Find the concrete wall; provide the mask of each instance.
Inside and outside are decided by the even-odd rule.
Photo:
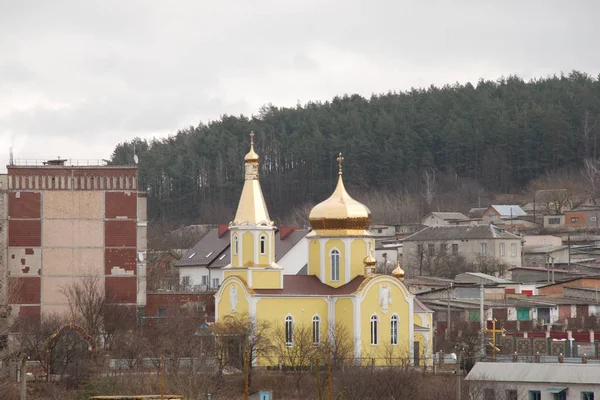
[[[557,236],[549,235],[523,235],[524,246],[562,246],[562,238]]]
[[[564,263],[568,262],[569,254],[569,248],[564,248],[562,249],[558,249],[554,251],[541,253],[537,252],[529,251],[526,248],[523,252],[523,259],[524,265],[528,266],[537,267],[542,267],[547,268],[547,263],[548,257],[550,257],[550,266],[552,266],[552,258],[554,258],[554,263]]]

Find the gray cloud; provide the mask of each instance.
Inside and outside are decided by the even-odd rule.
[[[166,2],[139,0],[71,1],[20,1],[0,0],[0,143],[4,150],[13,145],[18,158],[70,157],[75,158],[107,158],[117,142],[140,136],[166,135],[188,125],[216,118],[223,114],[256,113],[262,104],[289,105],[355,92],[364,95],[438,84],[494,79],[511,73],[530,78],[576,69],[596,75],[600,72],[600,53],[594,50],[600,30],[594,20],[600,12],[600,4],[593,0],[574,2],[539,0],[494,2],[467,0],[443,1],[306,0],[293,2],[274,0],[211,2],[191,1]],[[0,152],[0,164],[4,165],[9,154]]]

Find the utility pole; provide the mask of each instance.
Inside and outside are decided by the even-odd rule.
[[[455,372],[457,380],[456,386],[457,390],[456,397],[457,400],[461,400],[461,365],[460,367],[461,359],[461,350],[459,347],[457,351],[456,365]]]
[[[24,356],[21,361],[20,377],[21,383],[20,399],[22,400],[26,400],[27,395],[26,382],[26,373],[27,357]]]
[[[332,385],[332,379],[331,360],[331,348],[329,348],[328,351],[328,400],[332,400],[333,396]],[[316,372],[319,373],[319,371]]]
[[[247,349],[246,349],[244,353],[244,400],[248,400],[249,398],[249,353]]]
[[[482,356],[485,356],[485,351],[484,332],[485,328],[484,307],[484,288],[483,284],[481,284],[480,289],[480,344],[481,348],[480,351],[482,354]]]
[[[571,268],[571,248],[570,233],[568,233],[568,270],[572,269]]]
[[[450,301],[450,292],[452,288],[452,283],[450,283],[450,285],[448,289],[447,290],[447,321],[446,338],[447,340],[450,336],[451,322]]]
[[[164,400],[165,386],[165,358],[163,354],[161,357],[161,400]]]

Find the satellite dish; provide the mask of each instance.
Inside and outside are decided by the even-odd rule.
[[[138,164],[139,160],[137,154],[134,154],[133,159],[134,159],[134,163],[137,164]]]

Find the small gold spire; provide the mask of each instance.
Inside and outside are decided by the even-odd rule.
[[[254,163],[258,163],[259,158],[258,154],[254,151],[254,135],[255,135],[253,131],[251,131],[250,136],[250,150],[246,155],[244,159],[247,162]]]
[[[401,268],[400,264],[400,260],[398,260],[397,265],[397,267],[392,271],[392,275],[397,278],[401,280],[403,280],[405,275],[405,271]]]
[[[338,163],[339,167],[339,170],[338,175],[342,175],[342,163],[344,159],[341,152],[340,152],[338,157],[337,158]]]

